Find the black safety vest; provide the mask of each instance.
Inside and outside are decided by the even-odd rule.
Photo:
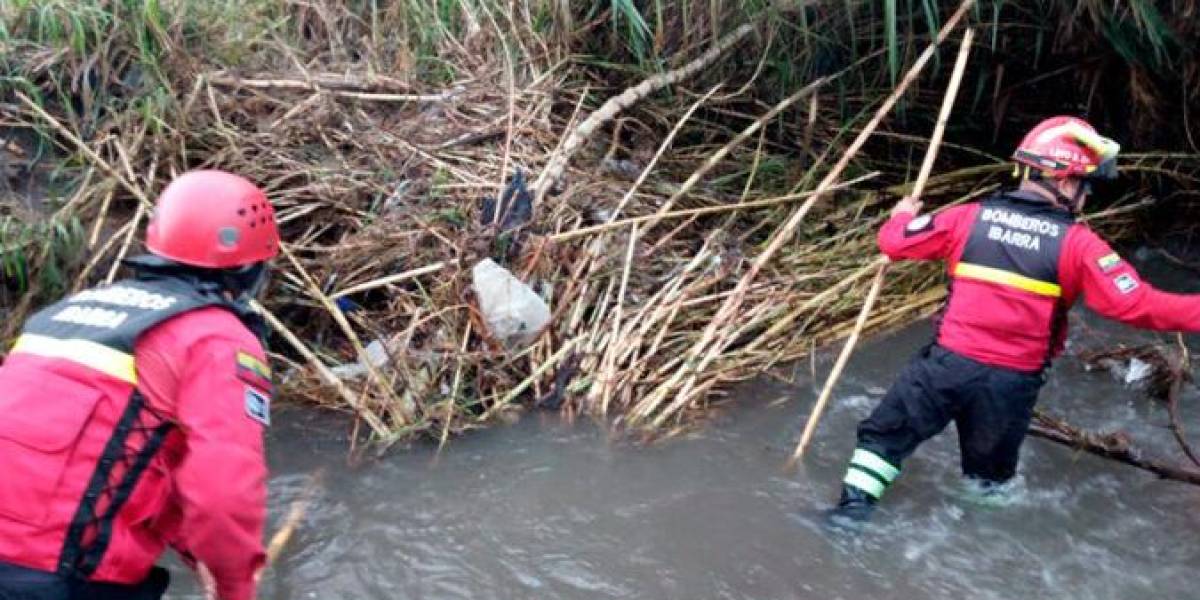
[[[1041,296],[1061,297],[1058,267],[1064,240],[1074,220],[1070,214],[1043,201],[1026,199],[1017,193],[999,194],[982,202],[963,252],[954,272],[954,276],[982,280],[1018,289]]]
[[[1046,359],[1048,363],[1055,342],[1065,323],[1068,306],[1061,301],[1062,293],[1059,269],[1060,259],[1068,232],[1075,223],[1073,215],[1059,207],[1019,191],[999,193],[981,202],[965,246],[952,274],[954,279],[971,279],[996,284],[1039,297],[1051,299],[1054,304],[1044,323],[1030,323],[1030,327],[1048,327],[1051,333]]]
[[[246,310],[225,299],[216,285],[188,278],[154,275],[146,275],[79,292],[39,311],[29,319],[13,350],[53,358],[60,358],[128,383],[131,387],[130,397],[106,443],[67,531],[56,572],[63,577],[86,579],[99,567],[110,541],[114,519],[126,502],[172,428],[172,423],[152,413],[138,389],[134,352],[136,342],[147,331],[173,317],[205,307],[222,306],[246,319]],[[119,478],[114,477],[114,467],[118,463],[124,467]]]

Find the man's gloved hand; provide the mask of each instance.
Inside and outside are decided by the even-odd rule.
[[[918,213],[923,205],[923,202],[914,197],[906,196],[899,201],[891,210],[891,216],[894,217],[899,214],[906,213],[914,215]]]

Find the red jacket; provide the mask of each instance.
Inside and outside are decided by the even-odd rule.
[[[0,369],[0,460],[5,474],[0,479],[0,561],[63,574],[89,558],[68,555],[67,544],[77,529],[81,547],[99,548],[84,574],[92,581],[139,583],[167,545],[209,568],[217,580],[220,600],[245,600],[255,597],[255,572],[264,564],[263,535],[266,496],[263,436],[271,387],[261,344],[230,310],[209,306],[177,314],[138,335],[132,356],[79,338],[23,335]],[[124,444],[130,451],[112,467],[110,480],[120,481],[123,474],[143,469],[127,490],[112,486],[95,495],[98,464],[110,461],[106,450],[131,404],[144,403],[143,418],[135,423]],[[54,320],[117,324],[121,321],[95,307],[77,310],[66,300]],[[96,518],[116,506],[106,525],[79,517],[90,496]]]
[[[1074,222],[1070,215],[1032,193],[1016,191],[998,195],[986,201],[950,208],[936,215],[897,214],[884,225],[877,236],[880,249],[891,259],[946,260],[950,280],[948,300],[941,314],[937,342],[944,347],[984,363],[1024,371],[1037,371],[1062,351],[1066,335],[1066,312],[1082,293],[1087,306],[1101,315],[1141,328],[1165,331],[1200,331],[1200,296],[1163,293],[1141,280],[1137,272],[1086,225]]]

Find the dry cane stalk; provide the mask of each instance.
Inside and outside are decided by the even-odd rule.
[[[380,278],[347,288],[330,295],[330,299],[337,299],[346,296],[393,284],[402,281],[438,271],[455,262],[453,261],[441,261],[427,266]]]
[[[311,350],[272,313],[256,301],[251,301],[251,306],[263,316],[268,325],[278,333],[316,369],[318,376],[335,389],[343,399],[359,416],[365,420],[375,434],[382,439],[388,437],[388,429],[378,417],[361,403],[359,398],[353,394],[341,379],[330,370]]]
[[[631,225],[676,218],[708,215],[768,207],[790,202],[811,198],[816,192],[805,192],[724,205],[703,207],[634,217],[581,228],[549,236],[550,241],[559,242],[597,233],[601,233]],[[829,191],[848,189],[881,175],[877,170],[830,187]]]
[[[888,264],[886,260],[879,266],[853,331],[848,339],[827,379],[803,431],[800,441],[785,467],[790,470],[801,459],[836,384],[857,343],[861,333],[879,295],[885,279]],[[968,27],[962,40],[953,73],[946,92],[930,145],[912,191],[912,197],[919,198],[924,191],[941,143],[965,69],[970,52],[974,31]]]
[[[606,347],[607,352],[601,363],[601,415],[606,414],[614,385],[612,384],[616,377],[617,357],[620,347],[620,332],[623,319],[624,304],[635,249],[639,236],[639,227],[635,224],[631,228],[614,317],[610,343]]]
[[[540,205],[552,184],[560,178],[568,162],[599,126],[603,125],[634,104],[657,91],[692,76],[709,65],[754,30],[755,23],[746,23],[723,38],[712,48],[689,63],[677,69],[650,77],[612,98],[590,115],[571,132],[557,152],[552,156],[532,187],[535,194],[534,205]]]
[[[665,218],[674,204],[700,182],[705,175],[719,164],[730,153],[794,103],[808,95],[815,97],[816,92],[823,86],[839,78],[856,67],[874,57],[878,53],[872,53],[838,72],[817,79],[778,103],[707,159],[661,207],[655,214],[660,218]],[[657,242],[651,252],[662,246],[684,227],[692,222],[694,218],[665,236]],[[751,180],[756,169],[752,169]],[[653,223],[647,229],[654,227]]]
[[[638,178],[626,193],[608,220],[610,224],[615,220],[650,174],[681,129],[690,119],[694,112],[716,92],[721,88],[723,84],[716,84],[707,93],[693,104],[678,121],[663,141],[653,157],[640,174]]]
[[[388,381],[378,370],[374,363],[367,354],[363,345],[346,318],[344,314],[328,296],[322,292],[316,282],[298,260],[286,244],[280,244],[280,251],[293,266],[309,289],[310,295],[322,305],[341,329],[354,349],[361,364],[366,368],[368,375],[368,380],[375,383],[391,407],[400,407],[407,425],[414,416],[402,402],[397,398]]]
[[[140,187],[126,179],[122,174],[87,145],[77,136],[20,91],[16,91],[15,94],[19,100],[66,138],[94,164],[114,178],[119,182],[144,205],[148,207],[153,205]]]
[[[448,440],[451,423],[453,419],[453,412],[461,387],[464,362],[462,357],[466,356],[471,335],[472,323],[468,320],[465,329],[459,351],[459,355],[449,397],[447,399],[447,407],[438,447],[439,454]]]
[[[132,244],[146,211],[147,205],[143,204],[139,204],[134,216],[127,231],[126,236],[104,282],[110,284],[113,282],[123,260]]]
[[[745,129],[708,158],[660,208],[657,212],[659,217],[665,215],[679,199],[689,192],[705,175],[719,164],[726,156],[752,136],[761,128],[793,104],[807,95],[812,94],[824,84],[841,74],[825,76],[806,86],[779,102]]]
[[[288,542],[299,526],[313,497],[322,485],[325,474],[324,468],[320,468],[312,474],[300,497],[293,502],[279,529],[272,536],[267,546],[266,553],[266,568],[275,564]]]
[[[508,405],[515,400],[538,379],[542,377],[548,372],[573,350],[582,337],[577,337],[568,341],[557,351],[537,368],[532,374],[506,394],[502,399],[498,401],[477,420],[485,421],[491,418],[494,414]]]
[[[718,336],[724,325],[733,319],[753,281],[761,270],[793,235],[810,209],[832,186],[882,121],[923,70],[939,46],[967,13],[975,0],[965,0],[947,21],[936,37],[920,56],[891,94],[880,107],[870,122],[863,129],[839,161],[819,184],[813,196],[801,206],[773,236],[767,247],[755,260],[735,288],[734,292],[712,319],[700,339],[688,353],[689,357],[684,366],[673,377],[653,391],[646,402],[655,406],[671,395],[676,399],[654,419],[653,426],[658,428],[692,400],[692,392],[697,376],[720,354],[728,336]],[[643,411],[642,417],[648,415],[653,408]]]

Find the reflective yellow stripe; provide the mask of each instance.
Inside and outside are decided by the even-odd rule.
[[[60,358],[74,362],[132,384],[136,384],[137,379],[134,356],[91,341],[79,339],[59,339],[31,334],[25,334],[19,337],[13,348],[12,353],[28,353],[50,358]]]
[[[1056,284],[1026,277],[1012,272],[990,267],[960,262],[956,267],[954,276],[984,281],[1012,287],[1043,296],[1057,297],[1061,296],[1061,287]]]
[[[868,494],[875,499],[879,499],[882,495],[885,489],[884,484],[875,478],[852,467],[848,469],[844,478],[843,483],[857,488]]]
[[[856,449],[851,459],[851,464],[863,467],[879,475],[889,482],[894,481],[901,471],[881,457],[869,451],[862,449]]]

